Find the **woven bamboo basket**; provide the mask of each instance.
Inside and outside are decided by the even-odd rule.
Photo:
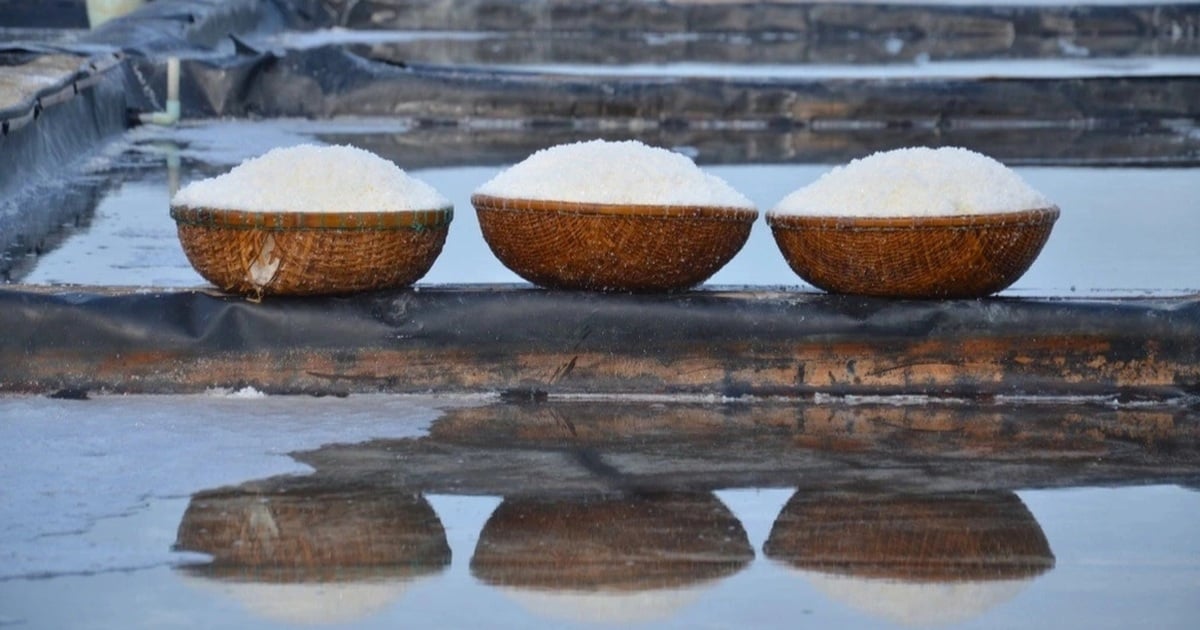
[[[862,494],[809,494],[797,492],[782,509],[763,548],[768,557],[796,567],[828,573],[923,582],[949,582],[975,580],[1007,580],[1033,577],[1051,569],[1056,562],[1042,529],[1019,497],[1010,492],[986,492],[923,496],[866,493]]]
[[[635,497],[507,498],[497,507],[482,530],[471,563],[471,573],[488,584],[537,589],[602,589],[632,591],[679,587],[729,576],[743,569],[755,556],[742,525],[721,501],[709,493],[642,494]]]
[[[836,217],[769,214],[766,219],[787,262],[801,278],[829,292],[905,298],[976,298],[990,295],[1011,285],[1027,270],[1042,249],[1060,212],[1053,207],[997,214],[915,217]]]
[[[191,264],[203,277],[225,291],[255,296],[333,294],[404,286],[416,281],[427,272],[442,249],[453,213],[451,208],[404,212],[349,212],[345,213],[255,212],[174,206],[170,209],[184,250]]]
[[[721,207],[626,205],[501,198],[477,194],[472,197],[485,240],[502,263],[528,281],[544,287],[606,291],[648,292],[679,290],[700,284],[727,263],[744,245],[758,213],[754,210]]]

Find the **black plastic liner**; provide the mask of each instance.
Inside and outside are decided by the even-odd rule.
[[[52,245],[64,224],[84,222],[94,207],[94,200],[100,186],[76,168],[112,138],[129,127],[131,113],[161,111],[165,105],[165,76],[159,75],[157,90],[143,90],[138,68],[127,63],[130,55],[165,69],[165,56],[148,62],[145,55],[182,54],[192,56],[225,57],[235,54],[231,34],[278,28],[305,21],[286,5],[260,0],[175,0],[150,3],[133,13],[85,33],[69,44],[13,43],[0,47],[0,70],[41,57],[78,57],[78,69],[64,72],[47,86],[0,110],[0,219],[0,280],[14,276],[30,254],[38,254]],[[12,26],[42,25],[44,13],[61,2],[11,13]]]
[[[88,27],[88,19],[85,0],[0,0],[0,26],[33,29],[84,29]]]
[[[585,31],[528,31],[472,33],[468,38],[459,32],[424,33],[419,37],[352,46],[368,57],[396,62],[417,62],[472,66],[488,64],[592,64],[601,65],[695,63],[724,64],[849,64],[901,65],[951,61],[1038,60],[1074,60],[1086,55],[1101,58],[1153,58],[1200,54],[1200,36],[1189,38],[1083,35],[1054,37],[1047,34],[1013,40],[1008,37],[924,37],[905,31],[861,37],[824,37],[810,33],[787,34],[734,32],[670,34],[631,31],[598,33]]]
[[[532,124],[575,125],[589,121],[629,120],[652,121],[665,126],[770,126],[779,128],[835,126],[978,128],[1024,125],[1077,126],[1084,120],[1150,127],[1200,117],[1200,79],[1191,76],[1117,77],[1050,79],[882,79],[772,80],[702,78],[626,78],[614,79],[412,64],[397,65],[371,61],[337,45],[279,53],[246,51],[244,56],[216,61],[198,60],[185,63],[181,96],[186,117],[236,116],[288,117],[385,116],[453,123],[466,119],[525,120]],[[154,68],[139,68],[139,74],[153,77]],[[163,85],[162,80],[151,78],[146,86]]]
[[[1080,45],[1095,46],[1098,40],[1157,39],[1176,42],[1194,40],[1200,30],[1200,8],[1194,3],[1179,2],[1156,5],[1108,5],[1066,4],[1055,6],[989,4],[945,5],[936,3],[820,2],[672,2],[665,0],[322,0],[317,8],[318,22],[356,29],[529,32],[579,32],[730,33],[787,35],[824,40],[860,40],[893,36],[908,41],[937,40],[973,40],[1012,48],[1027,41],[1073,39]]]
[[[991,156],[1010,166],[1037,165],[1178,167],[1200,165],[1200,134],[1185,135],[1176,130],[1113,126],[956,129],[904,127],[765,129],[713,129],[658,126],[651,128],[592,128],[572,126],[511,126],[435,125],[418,125],[393,134],[364,134],[316,133],[317,138],[331,144],[351,143],[413,169],[453,166],[506,166],[519,162],[536,151],[552,145],[602,138],[609,140],[639,140],[654,146],[673,147],[688,151],[698,164],[841,164],[877,151],[915,146],[964,146]]]
[[[278,7],[287,5],[266,0],[171,0],[152,2],[132,13],[104,24],[81,38],[80,46],[117,49],[134,56],[173,54],[185,56],[224,55],[231,54],[235,48],[229,35],[260,30],[271,30],[280,28],[288,23],[287,15],[279,11]]]
[[[126,129],[125,84],[119,68],[119,57],[104,55],[90,59],[79,58],[80,69],[32,95],[30,99],[0,112],[0,155],[4,156],[0,169],[0,279],[6,278],[26,254],[39,252],[46,248],[46,240],[65,223],[77,222],[94,207],[95,185],[79,172],[82,162],[98,148]],[[0,56],[23,53],[0,51]]]
[[[987,398],[995,395],[1094,396],[1156,400],[1200,395],[1200,297],[1101,301],[982,300],[978,301],[900,301],[788,292],[703,291],[663,296],[609,295],[495,287],[427,289],[320,299],[272,299],[259,304],[203,292],[95,293],[1,289],[0,303],[0,391],[100,390],[167,393],[250,385],[268,392],[324,394],[355,392],[507,392],[510,397],[535,399],[556,394],[708,394],[724,396],[917,395]]]

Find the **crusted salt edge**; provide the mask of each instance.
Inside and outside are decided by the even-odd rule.
[[[827,172],[816,181],[787,195],[769,213],[775,215],[907,217],[990,214],[1021,211],[1049,207],[1051,203],[1029,185],[1015,172],[994,159],[976,152],[956,147],[937,148],[914,147],[876,153]]]
[[[258,157],[247,160],[223,175],[190,183],[174,194],[172,205],[258,212],[301,212],[324,213],[357,212],[393,212],[431,210],[449,207],[452,203],[431,186],[407,174],[393,163],[368,151],[348,145],[324,146],[306,144],[272,150]]]
[[[519,163],[505,170],[478,188],[475,193],[496,197],[591,203],[676,206],[702,206],[755,209],[754,203],[720,178],[704,172],[688,157],[662,148],[652,147],[637,141],[590,141],[558,145],[538,151]]]

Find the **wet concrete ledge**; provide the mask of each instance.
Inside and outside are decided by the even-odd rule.
[[[1188,399],[1200,394],[1200,297],[1108,300],[993,299],[973,301],[897,301],[786,291],[706,290],[670,295],[606,295],[491,286],[437,287],[319,299],[269,299],[261,303],[200,291],[148,291],[19,287],[0,288],[0,392],[89,391],[166,393],[203,391],[208,388],[251,386],[270,393],[320,395],[371,392],[505,393],[506,397],[535,399],[562,394],[624,394],[812,397],[816,395],[915,395],[988,399],[997,396],[1103,396],[1125,401]]]

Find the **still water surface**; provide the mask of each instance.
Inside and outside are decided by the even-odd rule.
[[[82,401],[13,398],[0,400],[0,467],[6,481],[0,532],[0,624],[25,628],[298,627],[736,627],[1189,628],[1200,616],[1200,502],[1195,410],[1009,407],[930,408],[859,405],[672,403],[497,405],[481,400],[364,395],[332,400],[213,394],[203,396],[103,397]]]
[[[346,142],[394,152],[385,155],[403,167],[414,149],[387,145],[396,124],[337,122],[319,124],[285,120],[254,123],[194,123],[176,130],[134,130],[125,141],[128,149],[108,167],[118,184],[100,196],[89,224],[71,233],[60,246],[35,261],[27,275],[16,279],[27,283],[181,287],[205,284],[187,263],[168,213],[171,187],[226,171],[242,160],[273,148],[304,142]],[[1111,168],[1080,166],[1023,166],[1015,168],[1030,184],[1060,206],[1062,214],[1041,256],[1005,295],[1094,297],[1186,294],[1200,291],[1200,259],[1191,236],[1200,233],[1200,213],[1194,211],[1200,173],[1196,168]],[[498,262],[484,241],[469,199],[473,190],[496,174],[504,165],[466,166],[410,169],[411,174],[433,185],[453,202],[456,211],[443,252],[421,283],[510,283],[522,280]],[[763,213],[792,191],[817,179],[830,164],[715,164],[703,166],[751,198]],[[792,286],[813,291],[788,268],[763,219],[758,220],[744,249],[708,281],[711,285]]]

